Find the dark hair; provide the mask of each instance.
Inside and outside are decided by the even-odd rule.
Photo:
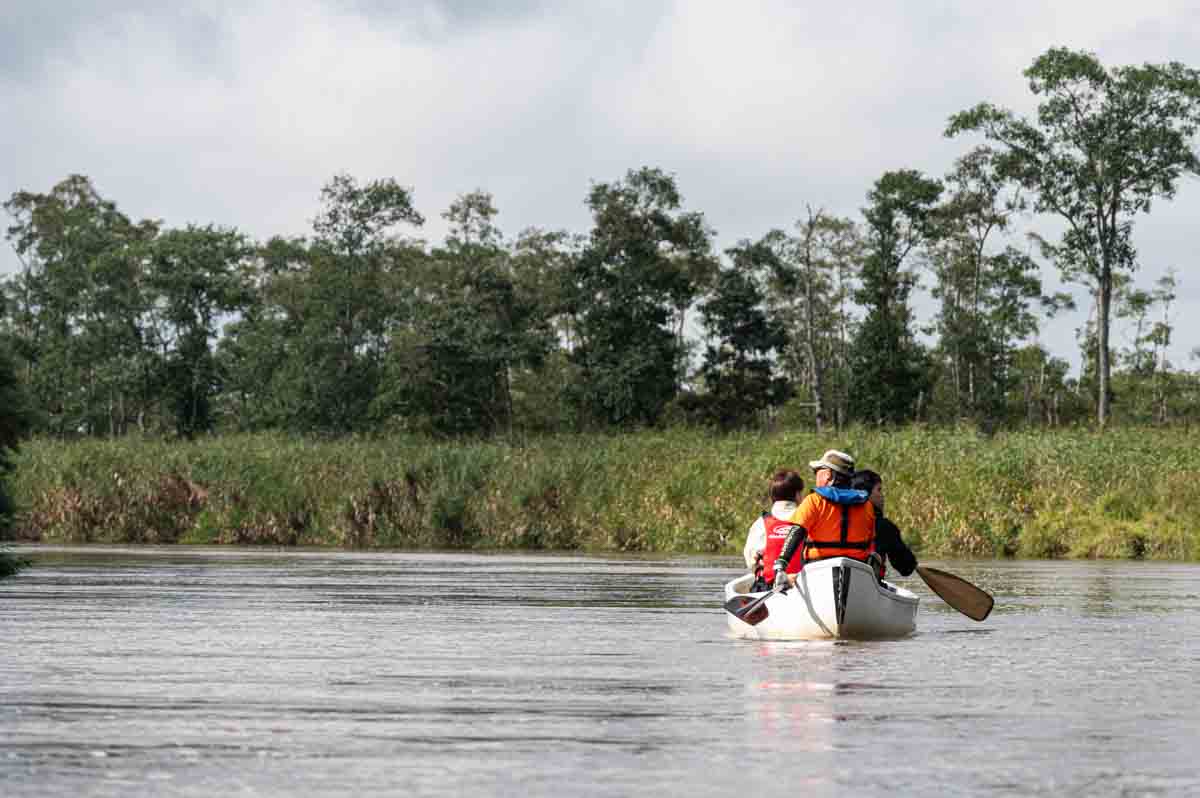
[[[868,493],[874,490],[875,486],[881,483],[882,480],[879,474],[871,470],[864,469],[856,471],[851,481],[851,488],[858,490],[862,490]]]
[[[833,487],[846,488],[850,486],[851,476],[843,474],[837,471],[830,469],[831,477],[831,483]]]
[[[799,492],[804,490],[804,481],[797,471],[789,469],[784,469],[776,472],[772,477],[770,483],[769,494],[772,501],[793,501]]]

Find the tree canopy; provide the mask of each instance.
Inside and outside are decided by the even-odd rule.
[[[1067,224],[1061,240],[1051,251],[1067,279],[1086,279],[1094,291],[1097,308],[1097,419],[1102,427],[1110,415],[1110,321],[1116,273],[1136,269],[1137,255],[1132,240],[1134,218],[1149,211],[1154,200],[1172,198],[1182,174],[1200,172],[1200,161],[1190,143],[1200,124],[1200,73],[1177,62],[1105,68],[1093,53],[1054,47],[1038,57],[1026,71],[1031,92],[1040,98],[1035,120],[985,102],[951,117],[947,129],[948,136],[976,130],[1001,147],[997,160],[1000,174],[1031,192],[1036,211],[1054,214]]]
[[[1191,142],[1200,124],[1200,73],[1178,64],[1104,67],[1093,54],[1057,48],[1042,54],[1025,73],[1040,106],[1032,119],[985,102],[951,117],[946,133],[983,137],[940,178],[911,168],[889,169],[870,186],[860,215],[844,217],[805,203],[795,224],[720,248],[704,213],[687,205],[677,175],[646,165],[580,191],[590,220],[585,231],[531,228],[507,235],[496,198],[482,188],[459,194],[442,213],[447,233],[441,241],[423,241],[414,191],[393,178],[334,175],[321,189],[307,234],[259,240],[237,228],[131,219],[84,175],[70,175],[44,192],[16,191],[3,205],[20,270],[0,283],[0,334],[6,409],[0,449],[27,431],[62,438],[138,434],[197,436],[261,428],[322,436],[396,432],[446,436],[483,436],[697,424],[718,428],[972,423],[988,431],[1004,425],[1107,423],[1110,417],[1162,424],[1200,420],[1200,377],[1168,357],[1183,270],[1152,286],[1137,285],[1134,222],[1200,166]],[[1048,261],[1092,293],[1093,313],[1079,331],[1080,373],[1037,340],[1044,321],[1073,299],[1043,292],[1043,268]],[[1061,238],[1044,240],[1030,213],[1056,215],[1065,224]]]

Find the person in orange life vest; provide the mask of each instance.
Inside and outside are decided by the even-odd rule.
[[[885,502],[882,479],[876,472],[864,469],[856,471],[851,481],[851,488],[867,492],[868,498],[875,510],[876,516],[875,539],[875,553],[885,559],[903,576],[910,576],[917,566],[917,559],[906,543],[902,540],[901,533],[897,526],[884,515]]]
[[[787,521],[795,511],[803,495],[804,481],[798,472],[788,469],[778,470],[771,478],[768,493],[772,504],[769,512],[764,512],[750,527],[743,553],[746,566],[757,576],[750,592],[770,589],[762,576],[768,573],[762,566],[764,553],[769,539],[778,539],[777,552],[781,547],[791,525]]]
[[[819,460],[809,462],[814,474],[815,488],[800,504],[790,520],[793,527],[777,556],[770,565],[774,568],[773,585],[779,590],[788,584],[795,585],[795,576],[806,561],[842,556],[866,561],[874,551],[875,512],[866,492],[853,490],[849,486],[854,470],[854,457],[844,452],[829,449]],[[768,566],[764,553],[764,568]]]

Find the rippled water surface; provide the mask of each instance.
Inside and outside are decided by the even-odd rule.
[[[734,558],[648,559],[519,555],[359,554],[196,549],[28,549],[36,567],[0,585],[0,796],[445,795],[656,795],[1200,795],[1200,566],[1137,563],[932,562],[993,592],[997,609],[982,625],[955,613],[914,578],[898,580],[922,596],[917,635],[896,642],[760,643],[729,639],[720,605],[722,582],[738,574]]]

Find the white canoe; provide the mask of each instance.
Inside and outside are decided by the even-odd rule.
[[[800,573],[796,587],[771,597],[765,603],[769,615],[754,626],[725,611],[731,633],[740,638],[767,640],[828,639],[872,639],[901,637],[914,632],[919,597],[908,590],[877,579],[869,565],[849,558],[831,558],[806,564]],[[740,596],[758,597],[766,594],[748,592],[754,576],[747,574],[725,584],[725,601]]]

